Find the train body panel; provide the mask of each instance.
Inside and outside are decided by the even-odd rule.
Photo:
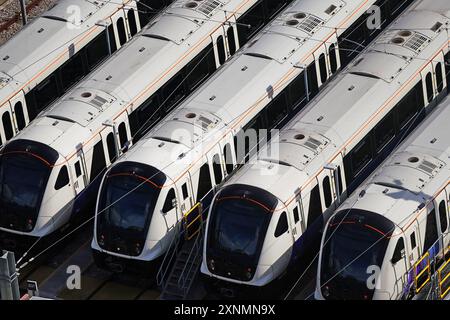
[[[450,180],[450,170],[448,164],[450,152],[450,145],[447,138],[448,134],[447,120],[450,113],[449,105],[450,99],[446,98],[418,128],[399,147],[381,166],[369,176],[362,186],[340,206],[329,222],[323,236],[317,276],[315,297],[319,299],[403,299],[409,296],[412,290],[420,289],[414,285],[422,280],[415,279],[414,268],[423,268],[419,260],[427,253],[429,260],[440,259],[450,243],[450,239],[447,235],[449,215],[448,211],[449,199],[446,193]],[[345,237],[351,237],[353,232],[360,232],[359,223],[350,224],[357,216],[362,221],[368,220],[369,215],[372,219],[385,219],[391,226],[387,233],[383,232],[375,240],[385,243],[384,248],[373,250],[369,243],[366,248],[362,247],[346,254],[346,262],[335,272],[324,271],[333,268],[334,264],[330,264],[328,247],[336,248]],[[352,268],[352,264],[358,260],[360,254],[360,267],[354,268],[354,272],[367,277],[371,275],[363,269],[370,266],[364,257],[371,255],[377,263],[373,263],[379,270],[378,276],[375,280],[377,286],[366,290],[364,296],[358,288],[356,296],[341,290],[342,286],[349,285],[339,274],[346,274],[346,268]],[[361,234],[371,240],[373,229],[366,228]],[[333,230],[342,240],[335,241],[331,234]],[[343,222],[353,227],[339,229]],[[376,227],[366,222],[371,228]],[[339,233],[347,233],[344,237]]]
[[[444,74],[449,71],[444,65],[449,56],[449,37],[442,27],[449,22],[448,3],[442,1],[429,10],[423,1],[418,1],[381,34],[361,55],[333,80],[309,104],[282,129],[277,141],[263,147],[258,156],[225,184],[224,189],[247,185],[268,192],[279,200],[280,206],[272,212],[271,226],[284,226],[284,230],[292,234],[290,241],[279,239],[285,249],[293,248],[301,252],[318,251],[322,232],[325,223],[339,204],[371,173],[435,106],[447,92]],[[220,240],[215,239],[210,246],[205,240],[202,273],[232,283],[257,286],[268,284],[256,277],[243,281],[232,274],[211,272],[209,250]],[[234,203],[213,205],[209,212],[207,236],[218,231],[209,229],[209,224],[224,219],[222,214],[217,213],[239,204],[248,196],[244,187],[235,197]],[[264,231],[267,238],[258,257],[264,267],[279,262],[270,249],[278,238],[270,228]],[[236,217],[235,233],[247,227],[241,210],[241,217]],[[281,276],[282,271],[273,272],[273,280]],[[292,258],[298,258],[298,252],[292,251]],[[230,259],[234,254],[230,253],[222,259]],[[221,190],[214,201],[221,198]],[[287,251],[279,248],[278,253]],[[417,182],[425,177],[417,177]],[[273,155],[270,150],[277,150]],[[235,250],[241,249],[238,245]]]
[[[318,90],[341,66],[341,57],[337,49],[337,39],[347,31],[366,29],[365,18],[366,11],[376,2],[359,1],[343,2],[338,6],[333,2],[297,1],[282,13],[262,32],[258,35],[195,92],[151,130],[107,172],[102,182],[97,202],[97,212],[94,239],[92,243],[93,250],[106,253],[111,257],[127,258],[126,254],[115,249],[112,231],[119,228],[111,226],[117,222],[113,217],[113,212],[128,216],[125,206],[114,200],[113,194],[120,184],[121,176],[128,176],[129,187],[120,190],[132,192],[133,186],[148,193],[153,188],[157,195],[148,196],[145,201],[156,201],[152,220],[157,215],[164,224],[151,226],[160,230],[150,231],[145,227],[147,239],[153,237],[152,232],[163,234],[172,228],[196,202],[208,197],[212,189],[231,177],[240,162],[235,139],[239,132],[251,127],[257,117],[278,101],[279,109],[290,108],[299,110],[306,105],[307,92],[295,96],[296,90],[305,80],[305,73],[309,73],[310,91],[311,98]],[[290,263],[291,249],[288,245],[283,249],[279,242],[274,242],[273,246],[280,246],[279,254],[281,258],[275,271],[278,275]],[[263,119],[271,122],[265,128],[274,128],[287,120],[289,112]],[[274,266],[266,266],[265,271],[257,270],[253,264],[250,270],[270,278],[274,273]],[[131,260],[144,259],[145,249],[136,251]],[[288,90],[293,100],[285,103],[276,97],[286,98]],[[262,178],[262,182],[280,186],[277,182]],[[135,173],[139,170],[154,173],[145,176]],[[154,176],[166,182],[141,178]],[[264,227],[273,228],[277,227],[265,221]],[[327,54],[337,55],[328,62]],[[292,243],[293,239],[286,237],[287,243]],[[165,199],[161,210],[160,199]],[[349,59],[342,54],[342,67],[344,58]]]

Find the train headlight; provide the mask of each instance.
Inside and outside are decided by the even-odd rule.
[[[26,230],[28,231],[32,231],[33,229],[33,221],[30,217],[27,221],[27,222],[25,226]]]
[[[212,271],[216,270],[215,269],[215,263],[214,259],[210,259],[208,263],[209,269]]]
[[[245,275],[247,279],[247,280],[251,280],[252,276],[252,269],[250,268],[248,268],[246,273]]]
[[[104,246],[105,244],[105,236],[103,235],[101,235],[98,240],[98,244],[101,246]]]
[[[324,286],[322,290],[322,293],[325,298],[329,297],[330,295],[329,288],[328,286]]]
[[[140,254],[142,250],[141,249],[141,245],[140,243],[136,243],[135,249],[135,253],[138,254]]]

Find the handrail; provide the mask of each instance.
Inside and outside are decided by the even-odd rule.
[[[443,284],[450,278],[450,271],[445,275],[443,279],[442,278],[442,273],[447,266],[449,263],[450,265],[450,258],[439,268],[438,273],[438,280],[440,296],[441,299],[444,299],[450,291],[450,287],[449,285],[447,289],[443,288]]]
[[[184,230],[180,231],[179,233],[180,226],[179,222],[175,228],[175,233],[176,233],[172,239],[168,249],[162,261],[156,277],[158,286],[162,286],[163,283],[170,268],[171,263],[178,252],[178,247],[183,234],[184,234]],[[171,256],[170,257],[166,265],[166,262],[169,256]],[[170,249],[173,248],[173,250]]]
[[[180,275],[178,282],[178,286],[183,290],[186,295],[186,291],[190,289],[189,288],[186,284],[189,279],[189,276],[193,270],[193,268],[198,257],[202,247],[201,245],[203,238],[202,233],[200,233],[197,237],[191,249],[185,265]],[[201,225],[197,233],[204,231],[203,230],[203,221]],[[191,262],[189,268],[187,268],[187,267],[189,263],[187,262]]]

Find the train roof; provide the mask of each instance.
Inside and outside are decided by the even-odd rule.
[[[295,1],[288,7],[270,24],[266,27],[203,85],[153,129],[142,140],[124,156],[120,161],[131,161],[134,157],[141,158],[141,154],[149,151],[139,146],[152,144],[147,141],[156,136],[174,140],[174,132],[185,131],[183,142],[189,140],[188,146],[191,154],[190,159],[201,156],[202,148],[210,145],[216,136],[222,132],[231,129],[236,132],[242,125],[242,119],[251,116],[250,112],[245,111],[255,107],[253,102],[258,101],[277,85],[287,74],[313,60],[312,52],[322,45],[318,39],[329,39],[333,33],[333,29],[340,25],[339,33],[350,24],[348,17],[358,10],[367,10],[370,6],[368,2],[354,0],[345,2],[333,0],[319,1],[311,0]],[[183,166],[176,163],[170,166],[164,165],[166,175],[175,177],[184,171]],[[155,157],[147,158],[146,163],[158,167],[160,161]],[[195,116],[190,127],[185,124],[188,115]],[[300,13],[304,18],[303,22],[298,22],[295,18]],[[165,147],[176,149],[178,144],[174,143]],[[201,124],[204,120],[203,114],[207,115],[207,125]],[[195,121],[201,123],[196,126]]]
[[[128,107],[132,111],[137,98],[142,96],[144,91],[151,91],[155,87],[159,88],[160,83],[169,72],[174,74],[182,67],[178,62],[188,54],[194,56],[192,48],[208,37],[211,32],[225,16],[225,12],[233,12],[242,9],[242,1],[238,0],[215,1],[207,9],[200,10],[201,6],[191,9],[186,6],[187,0],[174,2],[157,16],[137,35],[85,79],[42,113],[38,117],[33,123],[22,131],[16,138],[36,140],[42,143],[47,144],[56,150],[64,157],[69,156],[80,142],[85,141],[109,120],[114,119]],[[79,139],[86,136],[85,140]]]
[[[413,215],[418,209],[419,205],[432,199],[437,192],[448,183],[450,176],[450,148],[448,122],[450,115],[450,97],[447,97],[429,116],[399,147],[366,181],[343,205],[343,209],[354,203],[353,208],[362,209],[378,213],[383,215],[401,227],[407,225]],[[362,197],[355,196],[362,190],[366,191]]]
[[[397,103],[402,96],[395,93],[411,83],[410,81],[439,49],[448,49],[449,38],[445,28],[450,22],[447,16],[450,6],[448,1],[430,1],[424,0],[404,13],[390,26],[361,54],[343,71],[332,80],[308,105],[281,130],[279,142],[275,142],[279,150],[279,156],[273,157],[271,161],[276,162],[278,157],[280,161],[291,166],[297,170],[306,173],[305,178],[297,180],[297,185],[303,189],[308,189],[317,173],[341,151],[350,146],[356,133],[363,135],[369,130],[364,124],[381,118],[386,114],[385,107],[389,102]],[[282,201],[289,199],[293,190],[272,188],[266,179],[254,179],[256,186],[272,192]],[[231,179],[229,183],[244,183],[252,178],[254,166],[260,166],[258,160],[256,165],[246,165],[236,179]],[[441,15],[432,10],[443,10]],[[435,3],[430,9],[426,3]],[[436,25],[440,26],[435,31],[431,29]],[[401,41],[393,40],[400,37],[405,38]],[[406,29],[409,34],[402,34]],[[267,146],[262,152],[267,151]],[[286,181],[290,180],[286,175]]]
[[[60,55],[67,54],[71,47],[75,50],[74,46],[98,22],[112,15],[123,6],[122,3],[112,2],[81,0],[75,2],[80,11],[80,25],[74,25],[71,29],[66,25],[70,23],[73,12],[70,7],[74,6],[74,0],[60,0],[56,5],[32,21],[6,43],[0,47],[0,101],[5,102],[26,84],[30,86],[35,84],[30,82],[36,75],[41,72]]]

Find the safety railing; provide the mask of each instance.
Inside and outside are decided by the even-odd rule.
[[[184,216],[184,221],[185,239],[189,241],[199,234],[200,231],[203,223],[202,204],[199,202],[188,211]]]
[[[440,299],[445,299],[450,292],[450,256],[446,261],[438,270],[438,280]]]
[[[418,260],[414,266],[414,272],[415,276],[414,278],[416,294],[420,292],[431,280],[430,254],[428,252]]]
[[[182,224],[177,224],[174,230],[175,234],[170,243],[169,248],[164,257],[159,269],[156,277],[158,286],[162,286],[164,282],[164,279],[166,279],[171,269],[172,262],[175,260],[178,255],[180,248],[180,242],[184,234],[184,229],[180,230]]]

